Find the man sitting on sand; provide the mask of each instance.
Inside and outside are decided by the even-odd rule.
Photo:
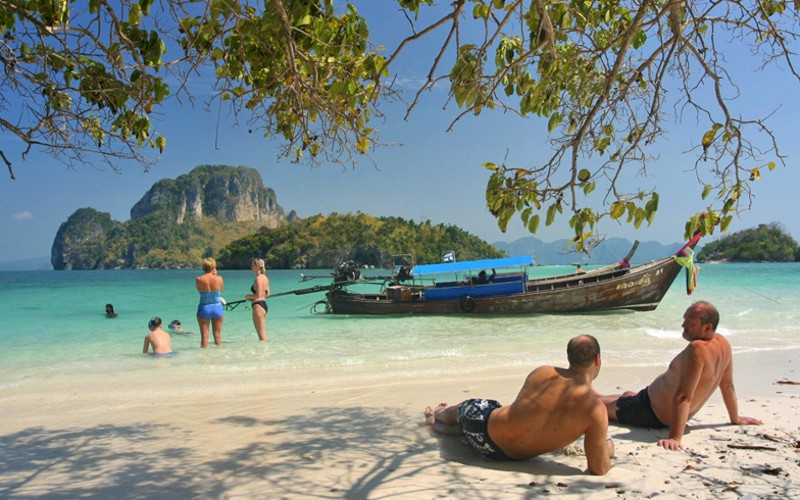
[[[154,317],[149,320],[148,325],[150,332],[145,338],[144,341],[143,353],[147,354],[150,346],[153,348],[153,355],[169,355],[173,354],[171,347],[171,340],[169,334],[162,329],[162,321],[160,317]]]
[[[725,338],[716,332],[719,316],[717,309],[708,302],[700,301],[689,307],[683,317],[683,336],[690,344],[670,362],[667,371],[658,376],[650,385],[638,393],[626,392],[621,395],[601,396],[606,405],[610,420],[633,426],[652,428],[669,428],[669,438],[659,440],[658,445],[670,450],[682,450],[681,440],[688,420],[700,410],[715,390],[719,387],[732,424],[745,425],[761,425],[762,421],[749,417],[739,416],[733,380],[732,348]]]
[[[425,409],[426,421],[435,432],[450,435],[462,435],[466,444],[476,449],[486,457],[498,460],[521,460],[563,448],[584,435],[584,446],[589,472],[603,476],[609,469],[614,451],[614,444],[607,438],[608,418],[605,407],[593,389],[592,382],[599,373],[601,364],[599,343],[593,336],[583,335],[570,340],[567,347],[568,369],[551,366],[536,367],[528,376],[515,401],[510,406],[503,406],[492,400],[470,399],[452,407],[442,403],[434,410],[429,407]]]

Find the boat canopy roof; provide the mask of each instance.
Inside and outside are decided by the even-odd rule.
[[[417,265],[412,268],[410,272],[410,276],[417,276],[478,270],[520,266],[526,266],[533,265],[533,256],[523,256],[521,257],[515,257],[495,259],[488,259],[432,264]]]

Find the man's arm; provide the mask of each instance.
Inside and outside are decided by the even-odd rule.
[[[671,408],[671,425],[668,439],[659,440],[658,445],[674,451],[683,449],[681,442],[689,416],[692,401],[703,370],[704,360],[700,352],[700,348],[695,344],[691,344],[685,353],[686,357],[683,361],[678,385],[672,399]]]
[[[146,354],[148,353],[149,346],[151,342],[150,341],[150,337],[151,336],[147,335],[144,340],[143,353]],[[154,348],[155,350],[155,345]]]
[[[731,424],[744,425],[762,425],[761,421],[752,417],[739,416],[738,411],[738,404],[733,381],[733,363],[731,361],[726,368],[720,383],[719,389],[722,394],[723,400],[729,415]]]
[[[603,475],[607,473],[611,466],[611,458],[614,453],[614,443],[609,439],[607,439],[608,418],[605,406],[598,400],[592,412],[590,425],[584,437],[584,448],[587,459],[588,468],[591,473],[597,475]]]

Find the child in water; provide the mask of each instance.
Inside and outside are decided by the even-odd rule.
[[[149,320],[148,325],[150,332],[144,339],[143,353],[147,354],[149,350],[150,346],[152,346],[153,353],[152,354],[156,356],[168,356],[174,354],[171,347],[171,340],[169,334],[162,329],[162,321],[160,317],[154,317]]]
[[[175,319],[175,320],[170,321],[172,322],[168,325],[168,328],[171,333],[182,334],[190,334],[193,332],[187,331],[182,329],[182,325],[180,320]]]

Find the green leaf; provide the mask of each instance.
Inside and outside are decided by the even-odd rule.
[[[644,209],[638,208],[635,211],[634,219],[633,224],[636,229],[639,229],[642,223],[645,219],[646,217],[646,213]]]
[[[550,133],[559,125],[561,121],[561,117],[559,113],[555,112],[550,115],[550,117],[548,121],[548,133]]]
[[[498,216],[498,226],[502,232],[505,232],[508,224],[514,212],[512,210],[502,209]]]
[[[130,11],[128,17],[128,21],[131,26],[137,26],[141,23],[142,11],[141,6],[137,3],[131,4]]]
[[[712,186],[708,184],[706,184],[702,192],[701,198],[704,200],[706,199],[712,188]]]
[[[548,208],[546,216],[546,223],[545,221],[546,226],[551,226],[554,221],[554,220],[556,213],[557,208],[557,204],[553,204],[548,207]]]
[[[702,146],[707,149],[713,142],[715,138],[717,131],[723,126],[718,123],[714,123],[711,129],[706,132],[703,136],[702,141]]]
[[[578,173],[578,180],[582,183],[588,181],[591,175],[589,171],[586,169],[581,169]]]
[[[473,10],[473,19],[488,19],[490,11],[489,6],[482,3],[477,3]]]
[[[727,231],[727,229],[733,218],[733,216],[732,215],[728,215],[724,217],[723,218],[720,225],[721,232],[722,231],[723,232]]]
[[[611,218],[614,220],[617,220],[625,214],[625,204],[622,202],[617,201],[617,202],[612,203],[610,211]]]
[[[367,153],[371,144],[371,142],[367,137],[363,137],[358,140],[356,147],[359,153],[363,154]]]
[[[647,34],[642,30],[638,30],[634,35],[632,40],[632,44],[635,49],[639,49],[641,47],[646,43],[647,39]]]
[[[149,16],[151,5],[152,7],[153,1],[154,0],[140,0],[139,3],[141,10],[144,15]]]
[[[715,212],[709,212],[703,221],[705,233],[708,234],[713,234],[715,223],[715,219],[717,219]]]
[[[730,197],[725,203],[723,207],[722,212],[727,214],[730,210],[734,203],[734,200]]]
[[[538,230],[540,222],[540,216],[536,213],[535,215],[529,219],[527,227],[529,232],[533,234],[536,234]]]

